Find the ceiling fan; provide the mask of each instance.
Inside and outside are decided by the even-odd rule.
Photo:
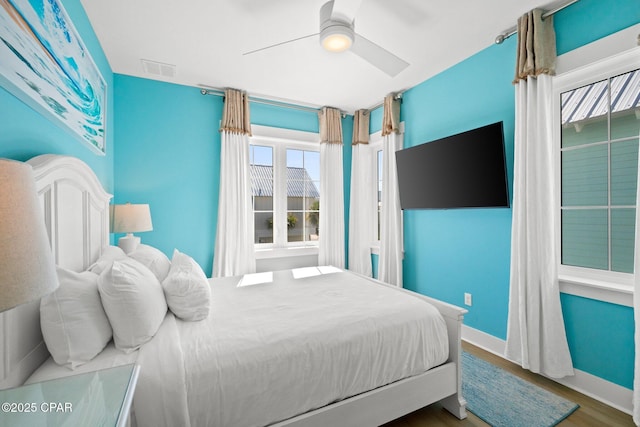
[[[278,43],[247,52],[242,55],[248,55],[307,38],[318,36],[321,46],[326,50],[332,52],[343,52],[348,50],[359,56],[390,76],[394,77],[408,66],[407,62],[354,31],[354,18],[357,10],[362,0],[330,0],[320,8],[320,31],[316,33]]]

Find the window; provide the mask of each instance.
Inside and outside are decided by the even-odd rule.
[[[558,179],[560,191],[559,273],[561,279],[604,287],[633,289],[636,201],[638,169],[638,151],[640,135],[640,70],[636,69],[638,60],[617,57],[565,74],[556,78],[554,102],[557,102],[555,131],[559,153],[560,175]]]
[[[633,273],[638,145],[638,137],[640,130],[640,70],[629,72],[561,93],[562,130],[561,135],[561,207],[562,247],[561,264],[625,273]]]
[[[254,232],[255,236],[254,243],[274,243],[273,225],[274,209],[274,192],[273,147],[257,145],[251,144],[250,149],[251,186],[252,202],[254,213]]]
[[[319,240],[320,166],[320,156],[318,151],[295,149],[288,148],[286,152],[287,186],[287,242],[312,242]]]
[[[251,184],[254,215],[255,244],[257,248],[282,248],[298,246],[317,246],[319,241],[320,167],[319,145],[317,141],[317,134],[259,127],[262,131],[252,137],[250,147]],[[307,142],[313,137],[314,143]]]
[[[377,238],[376,240],[380,241],[380,234],[381,212],[382,202],[381,195],[382,197],[383,175],[383,149],[376,150],[377,169],[376,167],[377,175],[377,234]]]
[[[373,237],[375,241],[380,242],[380,229],[381,215],[382,199],[383,173],[383,139],[380,131],[370,135],[369,147],[371,151],[371,157],[373,161],[372,168],[374,172],[373,178],[375,181],[375,193],[374,198],[376,207],[376,211],[374,220],[375,224],[375,234]]]

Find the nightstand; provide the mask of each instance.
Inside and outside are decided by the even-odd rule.
[[[0,390],[0,426],[114,426],[121,427],[127,425],[131,405],[138,377],[140,366],[133,364],[120,366],[27,385],[7,390]]]

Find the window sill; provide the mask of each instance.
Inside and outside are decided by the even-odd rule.
[[[304,247],[295,247],[279,248],[257,249],[255,251],[255,256],[257,260],[264,259],[280,258],[302,256],[309,256],[318,255],[319,250],[317,246],[308,246]]]
[[[633,307],[633,286],[625,285],[594,279],[589,279],[567,275],[559,275],[559,289],[561,293],[579,296],[625,306]]]

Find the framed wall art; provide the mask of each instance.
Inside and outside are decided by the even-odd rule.
[[[59,0],[30,1],[26,0],[0,0],[0,85],[37,111],[66,128],[78,139],[86,143],[98,154],[105,155],[106,102],[107,87],[104,79]]]

